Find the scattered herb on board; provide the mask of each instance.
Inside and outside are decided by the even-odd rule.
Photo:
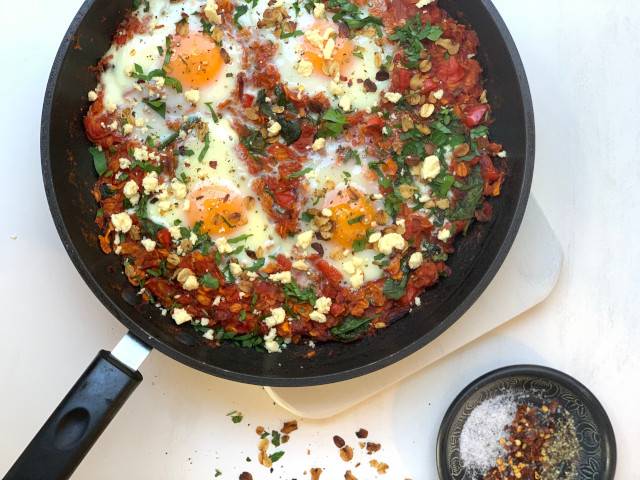
[[[235,410],[230,412],[226,415],[231,417],[232,422],[236,424],[241,422],[243,420],[243,416],[242,413]]]

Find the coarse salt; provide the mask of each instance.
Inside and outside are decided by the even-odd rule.
[[[486,400],[474,408],[464,424],[460,437],[460,454],[465,468],[474,471],[484,472],[494,466],[496,461],[504,451],[499,442],[500,438],[507,437],[506,429],[512,422],[516,414],[517,403],[511,394],[503,394]]]

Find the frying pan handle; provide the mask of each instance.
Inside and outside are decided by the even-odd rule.
[[[124,403],[142,380],[142,375],[137,371],[132,370],[118,360],[109,351],[101,350],[30,443],[3,480],[33,480],[68,479]]]

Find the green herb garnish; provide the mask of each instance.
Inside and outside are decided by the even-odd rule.
[[[106,157],[104,151],[100,150],[96,147],[90,147],[89,151],[93,158],[94,167],[99,176],[102,176],[107,170],[107,162]]]

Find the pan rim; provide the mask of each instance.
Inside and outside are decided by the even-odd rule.
[[[67,253],[76,269],[89,288],[111,314],[143,342],[185,365],[224,379],[257,385],[275,387],[303,387],[334,383],[369,374],[388,366],[414,353],[435,339],[457,321],[475,302],[493,279],[506,257],[515,239],[524,215],[532,182],[535,152],[535,129],[532,99],[524,67],[514,41],[498,11],[490,0],[480,0],[494,23],[507,48],[521,95],[524,124],[525,145],[523,175],[520,192],[504,237],[492,260],[483,274],[464,298],[436,327],[396,351],[381,358],[347,369],[336,372],[306,376],[262,375],[229,370],[197,359],[180,351],[149,333],[141,325],[126,314],[95,279],[80,256],[62,219],[62,212],[58,203],[53,182],[49,144],[53,94],[56,89],[58,77],[68,51],[74,41],[74,35],[89,10],[97,0],[85,0],[70,24],[55,56],[45,91],[41,120],[40,143],[42,176],[48,204],[58,234]]]

